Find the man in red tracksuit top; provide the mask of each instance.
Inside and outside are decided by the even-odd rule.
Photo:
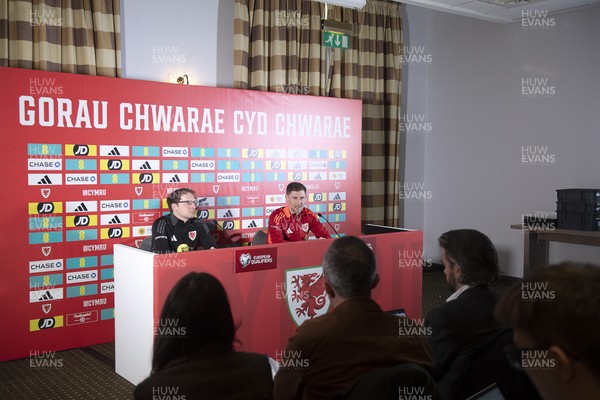
[[[299,241],[308,239],[308,232],[312,231],[317,238],[331,238],[331,236],[320,222],[316,214],[304,206],[306,199],[306,188],[302,183],[296,182],[291,182],[286,189],[286,201],[287,205],[272,212],[269,218],[268,231],[268,243],[281,243],[285,241]]]

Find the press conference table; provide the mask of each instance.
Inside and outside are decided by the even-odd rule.
[[[298,324],[297,315],[299,308],[288,301],[288,294],[296,281],[289,280],[297,275],[314,277],[323,273],[320,265],[323,254],[330,245],[331,240],[314,240],[300,242],[253,246],[224,248],[211,250],[158,255],[126,245],[114,245],[115,277],[115,352],[116,372],[135,385],[150,374],[155,323],[159,318],[162,307],[169,291],[180,278],[193,271],[210,273],[222,282],[228,294],[235,321],[242,323],[235,334],[242,344],[241,350],[267,354],[274,358],[276,352],[284,350],[288,339],[295,331]],[[413,231],[360,236],[372,248],[376,256],[380,283],[373,291],[372,296],[384,310],[404,308],[409,317],[421,318],[422,284],[422,231]],[[236,261],[263,252],[271,252],[276,262],[272,269],[243,272],[234,268]]]
[[[524,274],[534,268],[547,266],[550,264],[549,259],[549,242],[557,242],[600,247],[600,232],[592,231],[569,230],[563,229],[529,229],[523,224],[510,225],[511,229],[523,230],[524,236]]]

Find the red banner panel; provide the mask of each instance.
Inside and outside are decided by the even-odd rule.
[[[46,351],[85,346],[114,340],[114,311],[113,244],[122,243],[138,244],[150,234],[153,220],[168,211],[165,198],[172,189],[191,186],[204,199],[197,215],[209,221],[216,219],[229,235],[214,233],[223,241],[236,232],[246,244],[257,230],[266,226],[271,212],[284,204],[285,187],[289,181],[302,181],[308,188],[309,208],[326,216],[342,234],[360,233],[361,101],[170,84],[4,68],[0,68],[0,122],[4,139],[2,151],[4,165],[0,173],[8,194],[3,201],[5,209],[1,224],[3,261],[0,294],[3,322],[0,361]]]

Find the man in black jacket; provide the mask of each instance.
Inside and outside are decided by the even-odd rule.
[[[441,257],[447,282],[454,293],[447,299],[445,304],[430,311],[424,321],[430,332],[429,341],[433,352],[434,364],[434,377],[444,399],[463,399],[496,382],[507,399],[527,392],[529,398],[536,398],[536,393],[530,394],[529,390],[533,388],[524,374],[513,371],[502,353],[502,347],[510,343],[511,333],[508,328],[500,325],[494,318],[494,309],[499,299],[499,295],[490,289],[489,284],[497,280],[499,275],[498,258],[496,250],[490,239],[478,230],[463,229],[445,232],[438,240],[441,250]],[[508,389],[503,390],[504,381],[509,382]]]
[[[208,226],[203,222],[195,218],[197,203],[196,194],[192,189],[186,188],[177,189],[170,193],[166,200],[171,214],[160,217],[153,223],[152,230],[152,251],[156,253],[182,252],[200,249],[208,249],[218,247],[210,234]]]

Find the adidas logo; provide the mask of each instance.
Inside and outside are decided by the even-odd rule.
[[[54,299],[50,292],[48,291],[47,291],[39,298],[40,302],[42,300],[49,300]]]
[[[147,160],[140,168],[141,169],[152,169],[151,165],[150,164]]]
[[[318,174],[312,179],[317,180],[321,180],[323,179],[320,174]]]
[[[108,223],[111,224],[120,224],[121,222],[121,221],[116,214],[112,219],[110,219]]]
[[[336,194],[336,195],[333,200],[341,200],[341,196],[339,194],[340,193]]]
[[[223,216],[223,218],[232,218],[233,216],[233,212],[232,214],[231,210],[228,210]]]
[[[174,177],[170,179],[172,180],[169,180],[169,182],[181,182],[180,177],[179,179],[178,175],[174,175],[176,176],[172,176]]]
[[[117,147],[114,148],[107,154],[111,156],[121,155],[120,152],[119,152]]]
[[[250,228],[256,228],[257,226],[256,222],[254,220],[247,226]]]
[[[82,203],[76,208],[75,207],[75,212],[79,212],[88,211],[88,208],[84,205],[86,204]]]
[[[37,182],[38,185],[51,184],[52,184],[52,182],[48,175],[45,175],[41,180]]]

